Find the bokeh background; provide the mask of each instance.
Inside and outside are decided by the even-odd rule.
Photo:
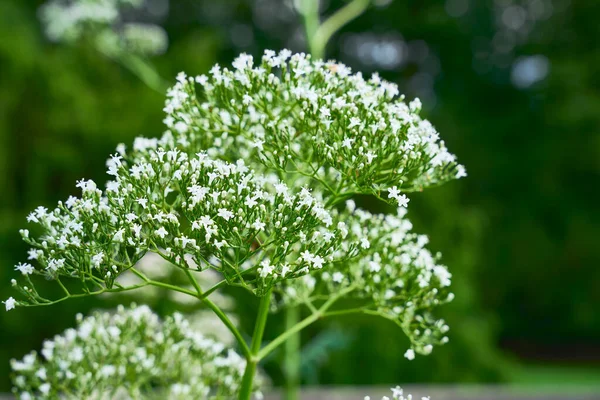
[[[393,324],[366,317],[349,317],[326,321],[303,332],[302,378],[305,384],[499,383],[582,388],[600,386],[600,146],[600,1],[590,0],[379,0],[332,39],[326,54],[368,74],[378,70],[383,77],[398,84],[409,99],[418,96],[424,102],[424,114],[438,127],[449,148],[467,168],[469,178],[411,196],[410,216],[418,231],[429,234],[432,249],[440,250],[452,272],[456,301],[440,310],[452,328],[450,343],[432,354],[409,363],[401,356],[409,343]],[[104,182],[105,159],[119,142],[130,143],[136,135],[160,136],[163,95],[151,90],[130,72],[83,43],[74,46],[52,43],[45,38],[37,16],[40,1],[4,0],[0,2],[0,299],[10,297],[13,265],[25,258],[26,250],[17,230],[25,226],[25,215],[39,204],[49,207],[75,193],[74,180],[84,177]],[[204,73],[216,62],[229,63],[240,51],[258,55],[266,48],[306,51],[302,25],[291,0],[151,0],[141,17],[163,26],[169,36],[169,51],[148,61],[170,82],[178,72]],[[0,314],[0,392],[9,391],[9,359],[40,347],[41,341],[73,325],[75,313],[114,305],[116,300],[96,298],[70,301],[53,306]],[[237,313],[247,332],[251,330],[254,301],[238,302]],[[276,354],[266,367],[276,385],[283,381]],[[324,16],[345,4],[341,0],[320,1]],[[174,306],[166,301],[155,304],[160,312],[170,312]],[[267,334],[272,336],[282,320],[275,316]]]

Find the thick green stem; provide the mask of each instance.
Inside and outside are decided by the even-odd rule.
[[[241,334],[232,322],[222,310],[208,298],[206,294],[203,293],[198,282],[189,269],[185,269],[185,272],[188,278],[196,290],[196,297],[200,300],[215,313],[220,320],[221,320],[234,336],[241,348],[243,355],[248,359],[251,355],[250,350]]]
[[[284,332],[260,350],[256,356],[258,360],[262,359],[279,346],[284,343],[303,329],[315,322],[320,318],[322,318],[327,310],[340,298],[354,290],[354,286],[351,286],[338,292],[336,295],[332,296],[315,312]]]
[[[245,358],[247,362],[238,399],[241,400],[250,400],[252,392],[253,382],[258,362],[261,360],[255,356],[259,353],[271,301],[272,288],[261,298],[250,348],[250,356]]]
[[[289,337],[289,338],[285,343],[284,362],[285,382],[285,400],[297,400],[298,396],[297,390],[300,383],[300,358],[301,344],[300,333],[298,332]],[[300,309],[297,305],[286,309],[286,331],[293,330],[300,320]]]
[[[309,42],[312,46],[311,51],[313,57],[321,59],[325,57],[325,49],[331,37],[345,25],[362,14],[370,4],[370,0],[353,0],[345,6],[337,11],[330,17],[320,25]]]
[[[311,52],[313,47],[313,41],[315,33],[319,26],[319,0],[303,0],[300,4],[301,9],[300,10],[303,18],[306,36],[307,46]]]
[[[216,305],[212,301],[207,298],[203,298],[201,299],[207,307],[209,307],[226,326],[229,329],[236,339],[241,348],[242,353],[245,357],[249,357],[251,354],[249,349],[244,339],[239,331],[223,311]]]

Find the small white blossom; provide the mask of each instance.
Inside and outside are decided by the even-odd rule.
[[[163,239],[168,235],[168,231],[163,227],[158,228],[160,229],[155,230],[155,234],[161,238],[162,239]]]
[[[263,231],[266,225],[266,224],[262,222],[258,219],[252,224],[252,228],[259,231]]]
[[[206,398],[206,393],[218,391],[225,398],[235,398],[239,392],[246,363],[245,359],[225,344],[203,334],[179,313],[169,316],[162,320],[146,306],[126,308],[121,307],[115,312],[98,312],[84,318],[79,315],[76,329],[70,329],[50,340],[45,341],[40,356],[35,352],[29,353],[21,361],[11,360],[11,366],[16,373],[13,383],[21,398],[23,393],[36,393],[35,398],[45,400],[61,398],[91,399],[120,387],[127,393],[137,389],[140,398],[158,397],[163,398]],[[186,387],[182,392],[183,397],[173,397],[173,386]],[[255,394],[262,380],[261,375],[251,389]],[[177,371],[202,371],[198,374],[178,373]],[[144,386],[149,380],[156,382],[150,387]]]
[[[274,267],[270,264],[269,260],[265,260],[261,262],[260,267],[258,270],[261,277],[264,278],[268,276],[274,271]]]
[[[16,302],[16,300],[12,297],[10,297],[5,301],[2,302],[6,305],[5,306],[6,311],[9,311],[15,308]]]
[[[19,271],[23,275],[31,275],[35,270],[35,269],[31,264],[27,263],[20,263],[15,266],[15,270]]]
[[[230,211],[224,208],[220,208],[217,215],[226,220],[227,221],[228,221],[233,218],[234,214]]]
[[[397,201],[399,207],[403,207],[406,208],[410,200],[408,199],[406,195],[402,194],[400,194],[400,192],[396,186],[392,186],[394,187],[388,189],[388,197]]]
[[[341,272],[337,271],[333,273],[332,278],[333,282],[340,283],[343,281],[344,277],[344,276]]]

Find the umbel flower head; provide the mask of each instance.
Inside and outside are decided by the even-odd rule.
[[[421,102],[417,99],[406,105],[395,84],[382,80],[376,75],[366,81],[360,73],[353,75],[348,67],[335,62],[312,61],[310,56],[284,51],[277,55],[271,51],[266,51],[260,63],[255,67],[253,57],[243,54],[234,61],[232,70],[214,65],[208,75],[189,77],[182,73],[178,77],[178,82],[168,93],[165,123],[182,145],[199,146],[210,149],[208,154],[231,158],[255,159],[271,170],[282,170],[289,174],[314,178],[325,195],[343,195],[348,197],[355,193],[379,194],[389,189],[391,201],[405,203],[405,198],[398,193],[418,190],[464,176],[464,167],[456,164],[454,155],[448,152],[438,133],[428,121],[420,118]]]
[[[38,238],[29,237],[29,231],[22,231],[23,239],[32,246],[28,256],[39,265],[20,264],[16,267],[30,285],[19,288],[32,305],[49,302],[39,295],[30,279],[30,275],[41,275],[54,280],[75,278],[99,287],[100,291],[125,289],[115,284],[115,277],[130,268],[150,250],[183,270],[212,268],[222,273],[228,281],[246,287],[250,287],[259,294],[279,281],[303,275],[331,260],[342,239],[337,226],[332,226],[332,216],[306,188],[293,194],[285,184],[255,176],[241,160],[234,164],[208,158],[204,152],[191,156],[176,149],[164,150],[156,140],[140,146],[128,159],[117,153],[108,162],[108,172],[117,179],[108,182],[106,192],[100,191],[92,180],[82,180],[76,185],[82,189],[82,198],[71,197],[52,211],[40,206],[28,216],[28,221],[40,224],[44,233]],[[300,252],[312,254],[310,259],[299,257]]]
[[[102,399],[125,398],[174,399],[218,399],[227,400],[235,397],[239,387],[246,362],[241,356],[218,341],[200,334],[179,314],[170,315],[163,321],[146,306],[133,306],[129,308],[119,307],[115,313],[98,312],[88,317],[77,316],[77,327],[44,342],[41,353],[32,352],[19,361],[12,360],[14,391],[20,394],[20,400],[37,399]]]
[[[374,214],[356,208],[351,200],[347,202],[347,208],[336,217],[347,222],[349,231],[348,240],[360,243],[361,250],[359,255],[343,263],[329,264],[322,269],[300,279],[286,282],[282,286],[285,302],[299,304],[311,302],[320,297],[328,297],[340,292],[345,292],[361,300],[360,306],[350,310],[341,310],[340,313],[356,312],[381,316],[397,324],[411,341],[412,348],[404,355],[413,360],[415,352],[427,355],[431,352],[434,345],[447,343],[448,337],[444,334],[450,329],[442,319],[436,320],[431,314],[432,309],[451,300],[454,295],[449,290],[451,275],[444,265],[439,264],[439,255],[434,255],[424,247],[428,242],[428,237],[411,232],[412,224],[405,217],[406,209],[398,207],[397,214]]]
[[[22,230],[23,239],[30,244],[29,262],[15,266],[26,282],[15,285],[25,298],[5,300],[7,311],[17,306],[51,304],[69,297],[120,291],[149,285],[165,287],[203,299],[223,284],[242,287],[261,297],[277,290],[281,305],[303,303],[316,310],[314,303],[327,297],[318,314],[325,316],[350,311],[327,309],[342,296],[358,297],[365,304],[355,311],[383,316],[398,324],[412,341],[405,357],[431,353],[433,345],[446,342],[447,324],[431,316],[433,308],[453,299],[449,290],[451,274],[426,247],[428,237],[411,232],[412,225],[405,215],[409,199],[405,194],[467,175],[448,150],[431,124],[419,116],[421,106],[417,99],[406,105],[396,86],[375,76],[367,80],[340,63],[318,61],[285,50],[277,54],[268,50],[256,66],[251,56],[241,54],[230,69],[213,66],[208,76],[191,77],[182,73],[168,94],[164,111],[167,130],[160,139],[138,137],[129,151],[121,144],[107,163],[110,180],[103,192],[92,180],[80,180],[81,198],[72,197],[52,211],[39,206],[27,219],[41,227],[39,236]],[[224,277],[222,282],[207,290],[197,287],[197,292],[147,277],[135,269],[136,263],[150,251],[190,276],[210,268]],[[370,195],[399,207],[396,215],[373,214],[357,208],[350,199],[343,211],[338,206],[357,194]],[[36,274],[58,282],[66,293],[60,300],[47,300],[36,289],[31,278]],[[125,286],[117,278],[128,270],[141,278],[141,283]],[[62,281],[79,282],[79,293]]]

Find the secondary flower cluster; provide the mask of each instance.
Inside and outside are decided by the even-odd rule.
[[[416,352],[427,355],[433,350],[433,345],[447,343],[448,339],[445,335],[449,328],[443,321],[434,319],[429,312],[437,306],[452,300],[453,295],[449,290],[451,276],[446,267],[438,263],[439,255],[434,255],[424,247],[428,242],[428,237],[411,232],[412,224],[405,217],[406,209],[398,207],[397,214],[373,214],[355,207],[354,202],[349,200],[346,209],[336,217],[345,221],[349,229],[348,240],[360,243],[359,255],[343,263],[329,264],[321,270],[301,279],[287,283],[284,289],[288,301],[302,303],[319,296],[327,296],[349,289],[352,296],[364,299],[363,305],[355,311],[380,315],[397,323],[403,330],[413,345],[405,354],[406,358],[413,359]],[[345,251],[344,243],[339,251]]]
[[[123,398],[188,399],[192,398],[213,399],[230,399],[236,396],[246,363],[244,359],[223,344],[199,333],[178,313],[168,317],[163,321],[146,306],[126,308],[121,307],[114,313],[97,313],[85,318],[78,316],[76,329],[70,329],[43,344],[40,354],[32,352],[19,361],[12,360],[14,392],[20,393],[20,400],[39,399],[84,399]]]
[[[376,74],[367,82],[360,73],[353,75],[346,65],[333,62],[312,61],[310,56],[283,51],[278,54],[266,50],[260,64],[255,67],[253,57],[243,54],[236,59],[231,70],[215,65],[207,76],[188,77],[181,73],[178,82],[168,93],[165,124],[183,142],[202,147],[221,157],[250,159],[255,158],[268,168],[310,177],[319,182],[325,194],[379,193],[391,189],[389,198],[404,205],[407,199],[398,193],[417,190],[466,175],[463,167],[455,163],[455,156],[449,153],[432,125],[418,116],[421,106],[418,99],[406,105],[395,84],[381,80]]]
[[[90,39],[97,48],[104,53],[112,55],[118,52],[130,52],[146,55],[161,54],[165,52],[168,45],[167,33],[158,25],[135,22],[128,22],[123,20],[123,11],[130,9],[141,9],[144,5],[146,0],[75,0],[71,1],[57,0],[50,0],[40,8],[40,17],[44,25],[45,32],[49,39],[55,41],[62,41],[72,43],[84,38]]]
[[[279,281],[305,275],[331,261],[343,238],[338,232],[345,229],[343,223],[333,226],[331,215],[306,187],[295,194],[282,182],[255,176],[241,160],[234,164],[212,159],[202,152],[191,156],[176,149],[165,150],[155,141],[149,140],[141,144],[138,140],[132,154],[128,156],[123,149],[108,160],[108,173],[116,178],[109,182],[105,192],[99,190],[93,181],[82,180],[76,185],[82,189],[82,198],[71,197],[52,211],[40,206],[27,217],[28,221],[41,225],[43,232],[39,238],[32,237],[27,229],[21,232],[25,241],[30,244],[29,259],[37,261],[38,268],[28,263],[15,266],[30,285],[19,287],[32,304],[47,302],[35,290],[29,275],[37,274],[61,281],[61,277],[81,279],[104,288],[113,288],[115,277],[131,267],[149,250],[183,269],[189,269],[191,260],[195,269],[211,268],[220,272],[230,281],[252,286],[258,295]],[[14,307],[14,300],[8,299],[6,309]]]

